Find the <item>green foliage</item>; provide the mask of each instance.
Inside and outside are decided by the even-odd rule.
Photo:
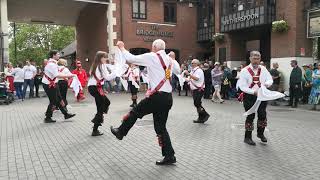
[[[283,33],[288,31],[289,30],[289,26],[287,22],[283,20],[279,20],[281,21],[276,21],[272,22],[272,31],[274,32]]]
[[[15,64],[18,62],[23,62],[28,59],[36,60],[37,64],[41,64],[43,59],[47,58],[49,51],[53,49],[57,50],[61,50],[66,46],[75,40],[75,27],[53,25],[33,24],[16,24],[16,39],[14,39],[14,33],[13,22],[10,25],[10,34],[9,53],[10,61]],[[15,58],[15,43],[16,41],[17,50],[16,54],[17,58]]]

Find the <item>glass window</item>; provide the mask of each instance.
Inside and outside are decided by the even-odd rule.
[[[251,9],[256,7],[263,6],[266,0],[221,0],[221,11],[223,15],[236,13],[240,11]],[[274,0],[270,0],[272,1]]]
[[[175,23],[177,22],[177,5],[176,3],[168,2],[164,2],[164,22]]]
[[[146,19],[146,0],[132,0],[132,18],[137,19]]]

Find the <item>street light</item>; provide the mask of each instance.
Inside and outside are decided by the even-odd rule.
[[[1,71],[4,71],[4,36],[8,36],[10,34],[6,33],[0,32],[1,44],[1,60],[2,58],[1,63]]]

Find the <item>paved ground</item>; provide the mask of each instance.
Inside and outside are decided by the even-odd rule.
[[[137,124],[123,141],[116,140],[109,131],[109,125],[119,125],[121,117],[129,110],[129,95],[121,95],[109,94],[112,102],[110,113],[105,119],[105,123],[101,129],[105,132],[104,136],[92,138],[90,134],[92,129],[90,121],[95,112],[95,107],[91,98],[80,104],[71,101],[72,111],[78,114],[72,121],[64,121],[62,116],[59,112],[54,114],[54,118],[59,121],[54,124],[44,124],[43,120],[47,102],[46,98],[27,100],[23,102],[16,102],[8,106],[0,105],[0,133],[1,137],[0,156],[0,179],[157,179],[280,179],[320,179],[320,167],[319,141],[320,133],[320,113],[298,109],[295,110],[283,107],[269,107],[269,128],[266,134],[270,141],[267,145],[258,143],[256,147],[249,146],[243,143],[243,126],[242,107],[238,102],[229,101],[224,104],[215,104],[205,100],[204,105],[211,114],[211,118],[205,125],[193,124],[192,120],[196,118],[196,112],[192,105],[191,97],[174,97],[174,105],[169,117],[168,128],[176,152],[177,164],[169,167],[160,167],[155,165],[155,160],[162,158],[150,116],[146,117]],[[254,134],[254,140],[258,141]]]

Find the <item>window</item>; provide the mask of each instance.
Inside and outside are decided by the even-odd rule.
[[[146,0],[132,0],[132,18],[137,19],[146,19]]]
[[[175,23],[177,22],[177,5],[176,3],[168,2],[164,2],[164,22]]]
[[[197,14],[198,32],[198,41],[207,41],[212,39],[212,37],[214,30],[214,12],[212,7],[214,7],[214,0],[203,0],[199,2],[197,9]]]
[[[223,15],[231,14],[236,13],[240,11],[246,10],[258,7],[263,6],[266,0],[221,0],[221,6],[222,10],[221,11]],[[271,2],[275,0],[269,0],[266,2]]]

